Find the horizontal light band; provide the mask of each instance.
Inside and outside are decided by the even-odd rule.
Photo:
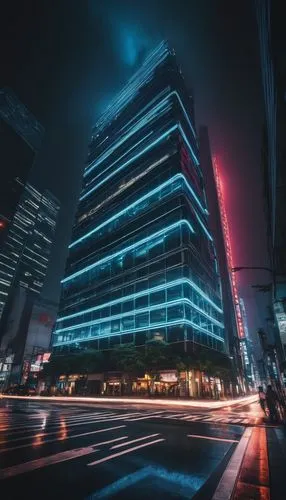
[[[196,135],[192,124],[186,110],[180,97],[177,91],[171,91],[167,96],[154,107],[149,111],[136,124],[132,126],[132,130],[129,132],[120,140],[114,145],[112,146],[104,153],[91,165],[85,170],[84,177],[88,175],[91,171],[99,165],[114,152],[117,148],[123,144],[147,123],[151,120],[153,116],[156,116],[157,112],[168,102],[172,96],[176,97],[179,103],[185,117],[195,139]],[[197,166],[200,164],[190,145],[189,147],[192,151],[193,158]]]
[[[224,328],[224,324],[208,315],[191,301],[186,298],[181,298],[170,301],[166,301],[159,304],[155,304],[151,306],[143,307],[145,308],[136,309],[115,315],[107,317],[89,321],[71,326],[62,328],[55,330],[55,333],[67,332],[76,330],[80,328],[92,326],[99,324],[105,323],[112,320],[121,319],[126,317],[143,313],[147,313],[158,309],[164,307],[170,307],[175,305],[188,304],[193,308],[199,313],[208,318],[212,323],[216,324],[219,328]]]
[[[134,97],[140,88],[150,80],[154,71],[166,58],[170,52],[170,51],[166,42],[162,42],[145,60],[139,69],[130,79],[120,92],[115,97],[105,111],[98,120],[94,128],[100,130],[104,128],[105,124],[110,122]]]
[[[214,334],[212,334],[206,330],[198,326],[189,320],[183,319],[181,320],[176,320],[168,322],[160,323],[146,327],[140,327],[135,329],[127,330],[120,332],[113,332],[104,334],[101,334],[94,336],[91,335],[86,338],[82,339],[78,339],[53,343],[53,347],[73,344],[82,342],[86,342],[94,339],[95,340],[102,338],[118,336],[120,335],[137,333],[141,331],[152,330],[167,327],[179,325],[185,325],[190,326],[209,336],[210,336],[223,343],[225,342],[224,338],[218,336]]]
[[[178,125],[174,125],[163,134],[157,138],[157,139],[147,146],[145,148],[125,162],[118,168],[116,169],[93,187],[83,195],[80,198],[80,202],[84,199],[97,189],[103,184],[117,173],[133,162],[139,158],[151,149],[161,142],[173,132],[177,129],[178,129]]]
[[[205,300],[220,313],[224,311],[216,305],[194,282],[186,278],[182,278],[160,285],[154,286],[156,287],[146,289],[136,293],[125,296],[106,303],[83,310],[57,319],[56,323],[77,317],[98,310],[102,308],[111,306],[119,303],[138,298],[145,295],[159,291],[166,290],[173,287],[180,285],[188,284]]]
[[[168,232],[184,224],[187,226],[191,233],[195,232],[193,228],[189,222],[184,219],[182,219],[159,231],[123,249],[114,253],[114,254],[108,256],[84,268],[61,280],[61,283],[64,283],[92,269],[100,265],[113,259],[118,256],[136,248],[147,242]]]
[[[189,191],[201,209],[205,214],[205,210],[201,204],[199,199],[194,191],[183,174],[179,173],[174,176],[165,182],[143,196],[101,224],[93,229],[70,244],[69,249],[86,239],[106,225],[115,220],[128,211],[160,191],[170,184],[174,182],[179,179],[182,179],[186,186]],[[196,216],[198,221],[202,227],[208,238],[212,241],[212,238],[210,234],[207,230],[204,224],[195,211]]]

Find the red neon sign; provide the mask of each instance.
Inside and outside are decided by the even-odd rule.
[[[232,271],[233,265],[230,234],[226,211],[225,207],[225,203],[223,193],[223,188],[216,157],[213,157],[213,163],[214,173],[217,190],[220,212],[225,246],[227,259],[227,263],[229,271],[232,293],[232,295],[235,307],[236,321],[238,330],[239,338],[241,339],[245,338],[244,323],[243,325],[242,314],[239,299],[237,282],[235,273]]]

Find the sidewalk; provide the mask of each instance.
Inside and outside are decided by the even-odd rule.
[[[253,428],[243,459],[233,495],[231,500],[281,500],[286,497],[286,434],[285,430],[282,426],[272,427],[261,426]]]

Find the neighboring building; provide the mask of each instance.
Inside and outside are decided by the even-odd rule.
[[[6,380],[12,365],[14,376],[13,381],[20,381],[26,338],[29,332],[29,318],[35,302],[40,296],[48,268],[52,245],[55,237],[56,223],[59,207],[59,203],[50,192],[40,193],[27,182],[12,221],[9,227],[6,238],[1,251],[0,268],[1,277],[0,282],[1,297],[0,320],[0,360],[5,369],[5,378],[2,372],[2,381]],[[7,359],[11,360],[7,364]]]
[[[15,293],[15,299],[10,312],[8,328],[2,340],[1,350],[6,352],[6,356],[2,358],[2,365],[0,368],[0,386],[7,386],[16,383],[23,383],[27,381],[36,385],[37,381],[37,376],[41,368],[43,359],[47,358],[50,351],[51,337],[53,327],[55,323],[58,307],[59,305],[36,296],[26,288],[18,286]]]
[[[265,133],[263,143],[263,160],[265,187],[265,196],[268,227],[270,258],[273,270],[273,307],[279,334],[276,339],[278,350],[281,366],[285,367],[286,361],[286,212],[285,208],[286,190],[286,63],[285,55],[286,51],[285,25],[284,18],[283,3],[267,0],[256,0],[258,28],[260,47],[262,80],[265,105]]]
[[[0,90],[0,151],[1,156],[0,160],[1,164],[0,201],[0,251],[16,209],[28,177],[34,162],[35,155],[40,147],[44,133],[44,129],[35,118],[28,110],[17,98],[11,89],[4,88]]]
[[[241,346],[243,358],[244,368],[246,378],[248,385],[254,387],[257,383],[255,379],[255,372],[257,371],[256,366],[254,354],[253,342],[250,337],[248,327],[247,316],[244,301],[241,297],[239,300],[240,304],[240,308],[244,327],[245,338],[241,340]]]
[[[9,307],[9,303],[13,298],[14,290],[19,286],[26,288],[36,294],[40,294],[47,271],[51,249],[55,234],[56,223],[59,207],[59,203],[50,192],[46,191],[41,193],[28,183],[25,186],[1,250],[0,257],[0,291],[1,295],[0,308],[0,332],[3,336]]]
[[[223,226],[222,213],[221,214],[223,200],[218,197],[222,195],[217,188],[208,132],[207,126],[201,126],[199,132],[199,141],[201,165],[205,180],[205,184],[209,210],[209,225],[212,232],[217,253],[222,290],[223,307],[224,311],[225,339],[228,344],[229,353],[233,360],[234,373],[240,383],[243,376],[243,366],[242,353],[240,347],[240,340],[236,318],[236,311],[234,301],[232,286],[232,276],[229,267],[229,256],[227,253],[225,238],[227,237],[224,233],[226,228]]]
[[[161,338],[186,352],[198,346],[210,354],[215,351],[224,357],[226,352],[220,280],[213,240],[208,227],[208,212],[192,111],[193,103],[176,62],[175,55],[163,42],[151,53],[142,66],[107,109],[94,128],[83,178],[83,185],[76,216],[62,290],[60,308],[53,339],[54,354],[89,348],[108,349],[120,343],[133,343],[139,347],[151,338]]]

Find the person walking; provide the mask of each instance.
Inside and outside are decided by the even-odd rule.
[[[266,416],[266,396],[262,386],[259,386],[258,389],[259,401],[261,408]]]
[[[277,408],[278,398],[271,385],[267,385],[266,397],[266,401],[269,412],[269,414],[271,422],[279,421],[278,420],[278,413]]]

